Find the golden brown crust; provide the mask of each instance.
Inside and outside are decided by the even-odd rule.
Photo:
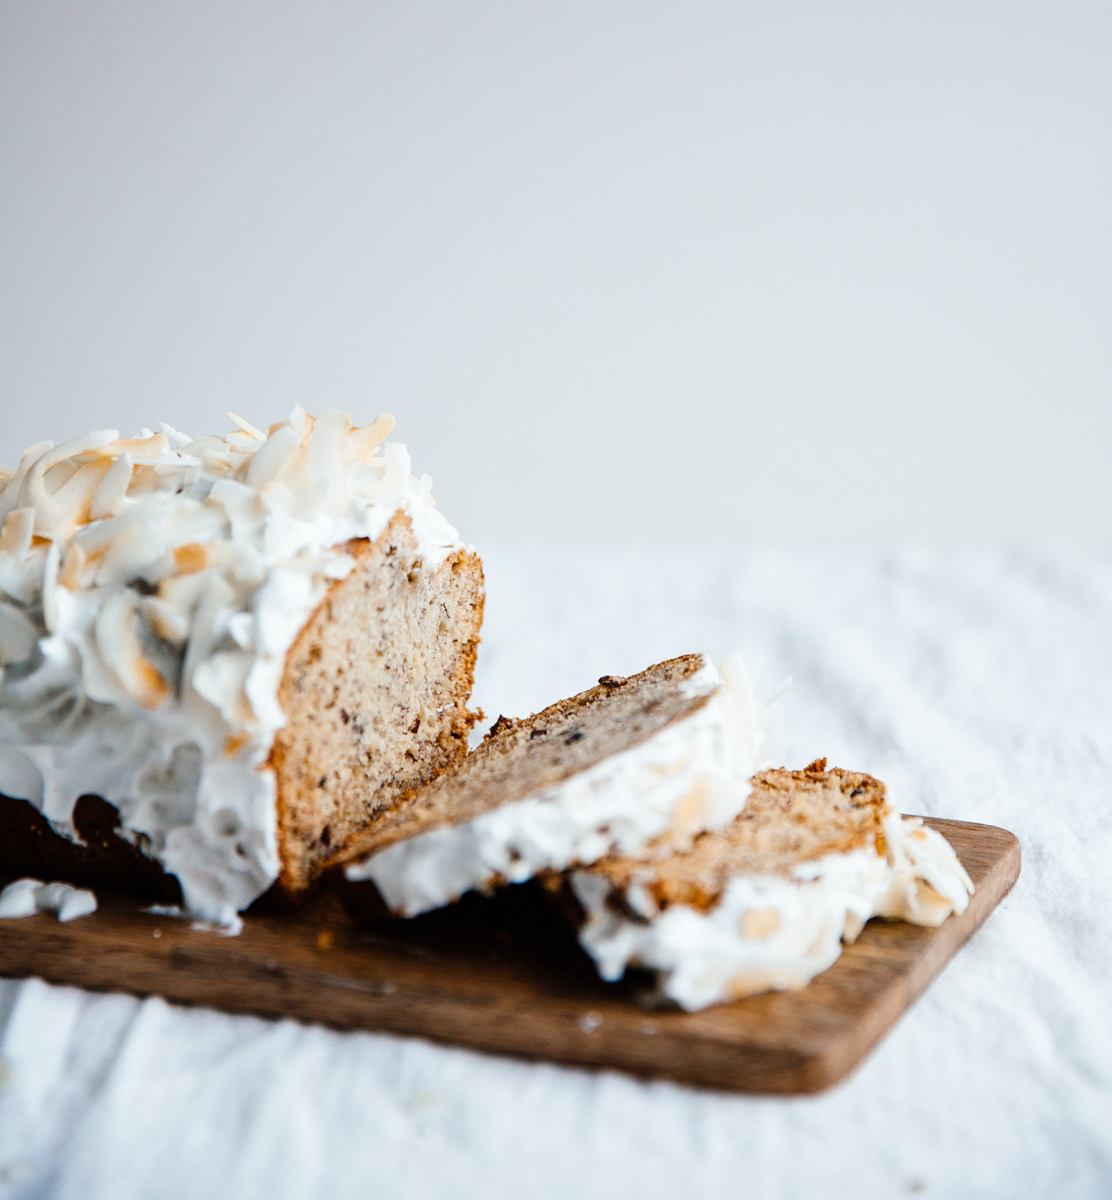
[[[422,563],[408,516],[397,512],[378,540],[357,539],[345,548],[357,561],[349,577],[333,584],[290,648],[278,696],[288,724],[277,734],[269,762],[277,777],[277,819],[281,890],[295,896],[310,887],[326,860],[381,812],[466,754],[469,730],[479,715],[468,710],[484,604],[482,565],[477,555],[461,548],[434,571]]]
[[[613,856],[598,863],[589,869],[606,877],[619,893],[635,883],[647,888],[660,908],[682,903],[703,911],[713,907],[733,875],[786,873],[801,863],[870,846],[885,855],[883,819],[888,810],[885,785],[867,774],[827,768],[825,758],[800,771],[777,769],[762,772],[753,778],[753,791],[743,812],[724,830],[700,834],[691,850],[654,863]]]

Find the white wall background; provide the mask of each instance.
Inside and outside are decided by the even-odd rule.
[[[1104,0],[694,3],[608,0],[446,2],[6,0],[0,5],[0,460],[11,462],[27,442],[115,424],[130,433],[161,418],[194,433],[223,429],[228,406],[264,426],[293,405],[349,407],[360,420],[393,409],[418,469],[432,472],[441,506],[469,539],[736,541],[848,545],[1049,542],[1112,546],[1112,11]]]

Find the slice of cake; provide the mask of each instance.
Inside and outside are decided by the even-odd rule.
[[[120,835],[177,881],[188,912],[226,924],[270,888],[295,899],[310,886],[325,860],[373,818],[465,754],[474,714],[467,711],[483,609],[482,563],[435,508],[429,476],[414,479],[405,446],[382,442],[395,423],[389,415],[356,429],[346,413],[326,412],[315,420],[300,407],[265,434],[244,422],[229,436],[191,439],[166,425],[129,440],[103,430],[61,445],[37,444],[0,480],[0,791],[3,795],[0,869],[37,875],[61,861],[84,883],[128,883],[127,861],[101,844]],[[98,796],[119,810],[118,833],[101,815],[84,814],[108,834],[65,855],[47,845],[54,834],[84,844],[75,819],[77,801]]]
[[[725,684],[703,655],[690,655],[664,662],[628,679],[604,675],[595,687],[522,720],[499,718],[481,745],[467,757],[380,818],[337,856],[337,886],[356,915],[415,915],[451,902],[467,891],[527,880],[541,871],[591,863],[609,854],[661,856],[689,846],[697,833],[726,825],[744,806],[752,773],[767,762],[767,723],[740,658],[733,657],[724,664]]]
[[[581,944],[594,959],[604,980],[618,980],[630,964],[656,972],[660,994],[691,1011],[770,989],[800,988],[837,960],[843,943],[853,942],[869,917],[879,916],[935,927],[952,912],[963,913],[974,886],[946,839],[916,818],[902,818],[889,801],[883,784],[867,775],[827,768],[823,759],[802,771],[768,770],[756,776],[745,810],[728,827],[701,835],[690,849],[654,862],[616,855],[564,877],[548,876],[544,883],[555,891],[569,887],[579,907]]]

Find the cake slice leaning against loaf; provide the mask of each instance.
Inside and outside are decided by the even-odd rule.
[[[690,850],[651,862],[616,855],[564,876],[546,875],[544,885],[572,903],[581,945],[593,958],[603,979],[618,980],[631,964],[656,972],[659,995],[691,1011],[768,990],[801,988],[836,961],[843,943],[852,943],[870,917],[879,916],[935,927],[951,914],[964,912],[974,885],[947,841],[917,818],[903,818],[888,800],[884,785],[869,775],[827,768],[820,759],[802,771],[768,770],[757,775],[744,812],[725,828],[699,836]]]
[[[591,689],[519,721],[500,717],[480,747],[381,817],[336,857],[333,878],[348,908],[357,916],[414,915],[450,903],[466,891],[525,881],[543,870],[562,870],[616,853],[631,856],[664,856],[688,846],[701,831],[723,827],[742,810],[749,792],[749,777],[767,760],[767,723],[740,658],[733,656],[724,663],[725,683],[703,655],[689,655],[655,665],[629,678],[605,676]]]

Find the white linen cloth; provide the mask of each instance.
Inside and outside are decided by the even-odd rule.
[[[476,698],[488,715],[523,715],[608,673],[627,674],[678,652],[742,650],[763,696],[790,673],[795,684],[772,711],[775,761],[800,767],[816,756],[884,778],[903,810],[1002,825],[1021,837],[1025,867],[1014,893],[856,1073],[826,1095],[791,1100],[738,1097],[542,1064],[531,1064],[384,1035],[349,1034],[25,982],[0,985],[0,1197],[147,1198],[423,1197],[804,1198],[1109,1196],[1112,1192],[1112,561],[1063,555],[795,555],[782,553],[548,551],[503,548],[487,553],[488,611]]]

